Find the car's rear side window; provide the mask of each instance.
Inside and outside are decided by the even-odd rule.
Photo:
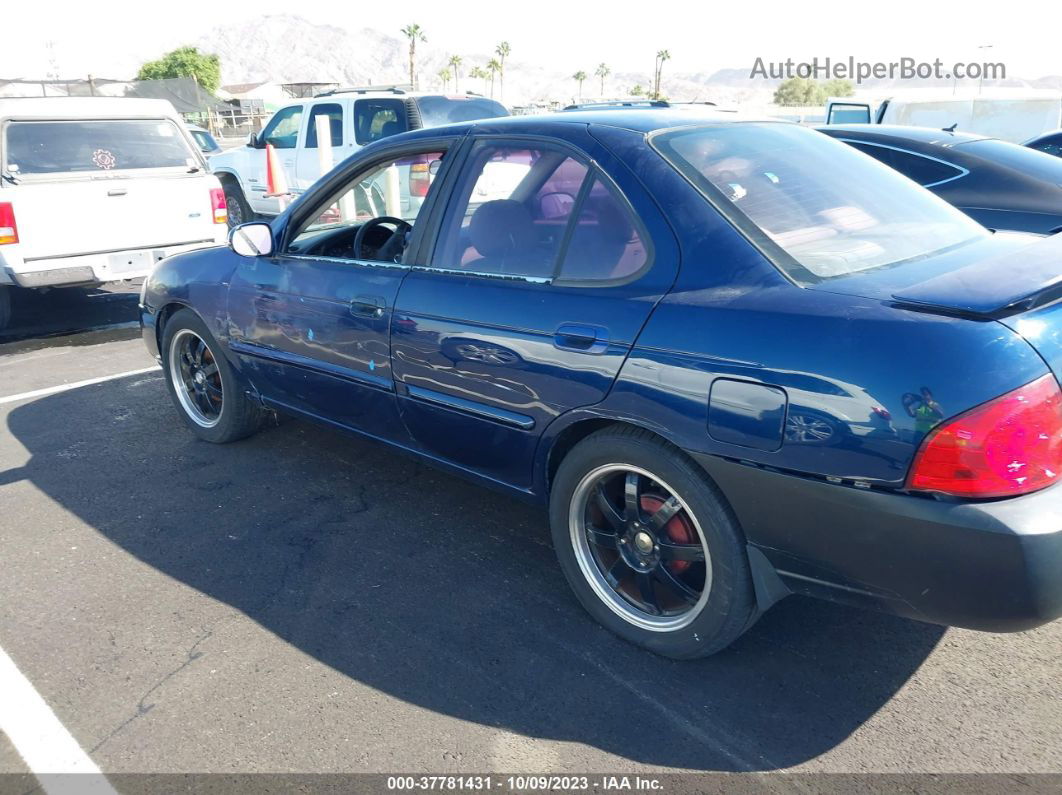
[[[921,185],[928,187],[960,177],[965,173],[963,169],[937,159],[893,147],[864,142],[856,142],[848,141],[850,145],[882,162]]]
[[[80,172],[100,172],[145,169],[188,167],[198,162],[176,124],[166,119],[151,120],[74,120],[52,121],[10,121],[4,129],[4,160],[6,169],[23,175]]]
[[[355,139],[359,145],[365,145],[377,140],[407,131],[408,127],[404,100],[385,98],[381,99],[358,99],[354,106]]]
[[[626,278],[641,270],[648,262],[647,243],[629,206],[613,187],[583,160],[550,143],[534,146],[480,143],[472,154],[447,214],[432,265],[475,273],[560,280],[569,285],[610,282]]]
[[[554,275],[557,259],[578,194],[588,172],[586,164],[551,146],[495,145],[481,144],[473,154],[446,219],[434,262],[436,266],[473,272],[514,276],[549,278]]]
[[[647,245],[630,210],[613,189],[596,177],[585,195],[558,273],[558,279],[569,281],[608,281],[624,279],[638,272],[646,265],[648,258]]]

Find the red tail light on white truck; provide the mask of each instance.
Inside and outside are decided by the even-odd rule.
[[[0,245],[7,244],[19,243],[17,226],[12,203],[8,202],[0,202]]]

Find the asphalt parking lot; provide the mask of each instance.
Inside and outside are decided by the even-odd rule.
[[[992,635],[942,628],[794,597],[779,604],[730,650],[708,660],[675,663],[631,647],[600,628],[576,604],[556,567],[543,511],[462,482],[372,444],[289,419],[242,443],[218,447],[199,442],[181,425],[134,327],[135,292],[131,289],[65,296],[63,320],[41,325],[24,318],[0,345],[0,646],[103,772],[635,772],[639,771],[1062,772],[1062,622],[1018,635]],[[0,773],[26,773],[21,756],[0,735]],[[106,379],[53,393],[54,386]]]

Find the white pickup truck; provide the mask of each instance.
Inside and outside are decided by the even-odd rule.
[[[279,165],[284,169],[287,185],[293,195],[303,192],[322,176],[317,137],[317,118],[327,119],[332,151],[327,159],[336,164],[373,141],[413,129],[508,115],[506,107],[495,100],[473,94],[445,95],[407,91],[396,87],[378,88],[367,87],[335,90],[312,98],[296,100],[278,110],[258,134],[251,134],[246,145],[214,155],[209,160],[211,170],[223,183],[229,211],[229,223],[234,226],[258,215],[277,215],[281,210],[280,200],[268,195],[265,144],[270,143],[277,152]]]
[[[208,173],[205,160],[171,104],[161,99],[61,98],[0,98],[0,330],[8,324],[19,289],[98,284],[147,276],[159,259],[186,250],[225,242],[227,231],[227,208],[218,178]]]

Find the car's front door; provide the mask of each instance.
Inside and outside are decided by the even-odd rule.
[[[295,176],[296,152],[303,123],[303,104],[296,104],[278,110],[269,121],[259,137],[261,147],[250,151],[251,167],[246,177],[248,191],[245,195],[255,212],[273,215],[278,214],[282,209],[280,202],[276,197],[269,196],[267,177],[266,144],[271,144],[276,151],[279,166],[284,170],[286,179],[290,185]]]
[[[268,404],[301,412],[383,438],[402,441],[406,435],[397,417],[389,352],[391,316],[398,288],[409,267],[400,260],[419,232],[416,221],[421,204],[402,203],[396,192],[401,183],[396,174],[412,160],[441,160],[446,147],[437,143],[394,154],[385,154],[352,172],[349,179],[337,174],[321,186],[318,199],[294,210],[276,256],[244,260],[233,275],[229,292],[230,344],[249,378]],[[396,229],[395,224],[366,223],[381,216],[396,216],[410,226]],[[402,205],[415,208],[400,215]],[[381,191],[379,185],[391,186],[391,191]]]
[[[531,485],[534,448],[544,429],[564,411],[603,401],[648,315],[674,278],[678,252],[672,232],[633,176],[588,136],[580,141],[583,152],[543,139],[484,138],[476,141],[458,172],[428,265],[412,267],[400,290],[392,327],[392,359],[401,414],[416,444],[427,453],[485,476],[525,489]],[[608,177],[594,159],[610,163]]]

